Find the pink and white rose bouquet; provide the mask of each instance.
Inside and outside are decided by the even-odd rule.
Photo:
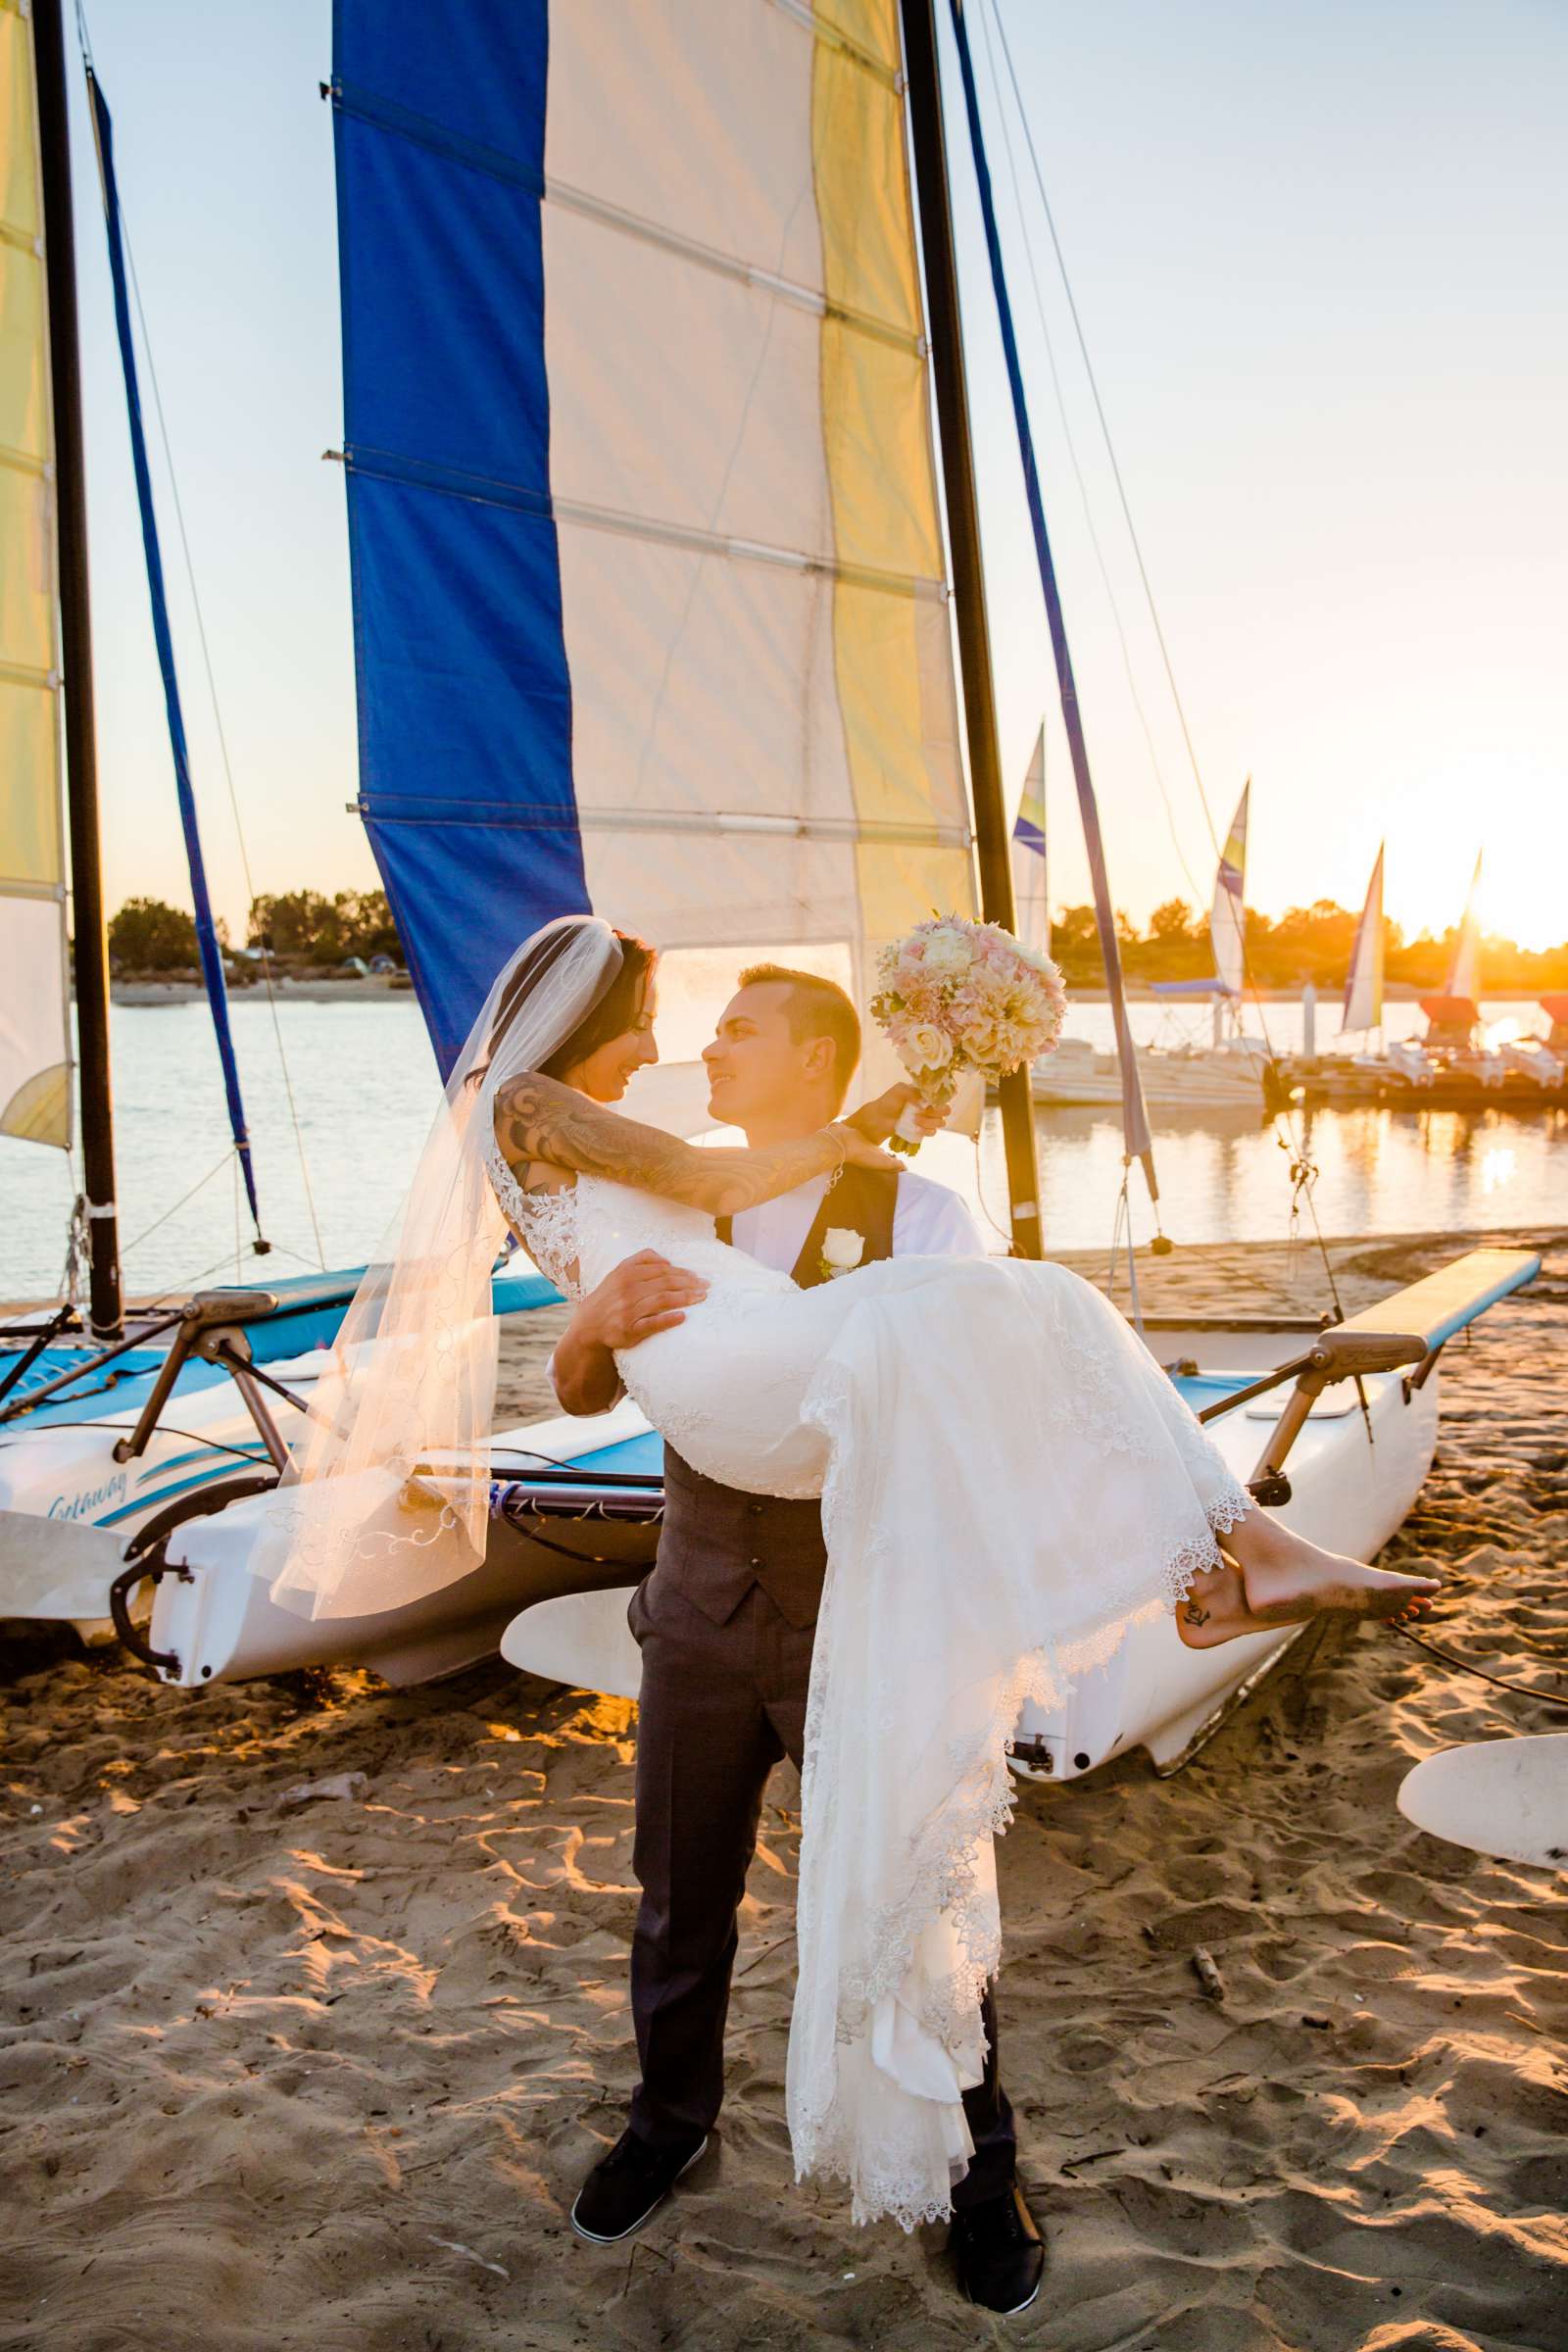
[[[870,1008],[926,1102],[946,1109],[963,1073],[972,1070],[991,1080],[1031,1062],[1056,1046],[1067,1002],[1060,972],[1048,956],[1026,948],[1003,927],[953,915],[922,922],[906,938],[882,950],[878,962],[878,988]]]

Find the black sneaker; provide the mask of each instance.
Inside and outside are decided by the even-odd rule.
[[[599,2244],[614,2243],[638,2230],[663,2200],[676,2180],[706,2151],[708,2133],[683,2149],[660,2150],[627,2129],[612,2150],[592,2169],[574,2203],[569,2217],[573,2230],[584,2238]]]
[[[1015,2184],[1004,2195],[955,2210],[950,2248],[956,2256],[959,2283],[970,2302],[1005,2317],[1028,2309],[1038,2295],[1045,2265],[1045,2248],[1021,2190]]]

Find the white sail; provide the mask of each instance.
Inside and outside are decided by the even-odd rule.
[[[1461,922],[1455,940],[1444,993],[1447,998],[1478,1003],[1480,986],[1478,897],[1482,870],[1482,855],[1478,854]]]
[[[1246,973],[1245,941],[1245,867],[1250,790],[1249,779],[1236,809],[1218,868],[1210,915],[1210,931],[1217,977],[1226,990],[1238,997],[1243,993]]]
[[[4,594],[0,596],[0,1133],[68,1149],[72,1140],[71,1057],[61,771],[60,665],[57,612],[54,459],[37,114],[30,21],[25,11],[0,5],[0,538],[5,560]]]
[[[1384,890],[1384,847],[1380,845],[1354,938],[1345,994],[1340,1032],[1365,1032],[1382,1025],[1385,954]]]
[[[1012,834],[1012,862],[1017,935],[1026,947],[1049,953],[1050,927],[1048,897],[1048,847],[1045,790],[1045,726],[1042,720],[1026,776]]]

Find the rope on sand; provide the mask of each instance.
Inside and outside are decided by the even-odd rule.
[[[1489,1673],[1441,1646],[1401,1626],[1391,1625],[1389,1630],[1423,1649],[1449,1668],[1470,1675],[1505,1691],[1524,1696],[1547,1708],[1568,1712],[1568,1697],[1556,1696]]]

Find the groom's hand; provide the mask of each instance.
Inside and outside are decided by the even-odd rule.
[[[656,1333],[675,1327],[685,1320],[685,1309],[706,1298],[709,1285],[698,1277],[675,1266],[655,1251],[645,1250],[625,1260],[582,1299],[573,1321],[582,1320],[589,1335],[611,1352],[636,1346]]]
[[[563,1410],[572,1415],[596,1414],[611,1409],[623,1392],[613,1354],[683,1322],[686,1308],[706,1297],[708,1286],[697,1277],[673,1265],[654,1251],[644,1251],[624,1261],[579,1302],[551,1358],[550,1375]]]

